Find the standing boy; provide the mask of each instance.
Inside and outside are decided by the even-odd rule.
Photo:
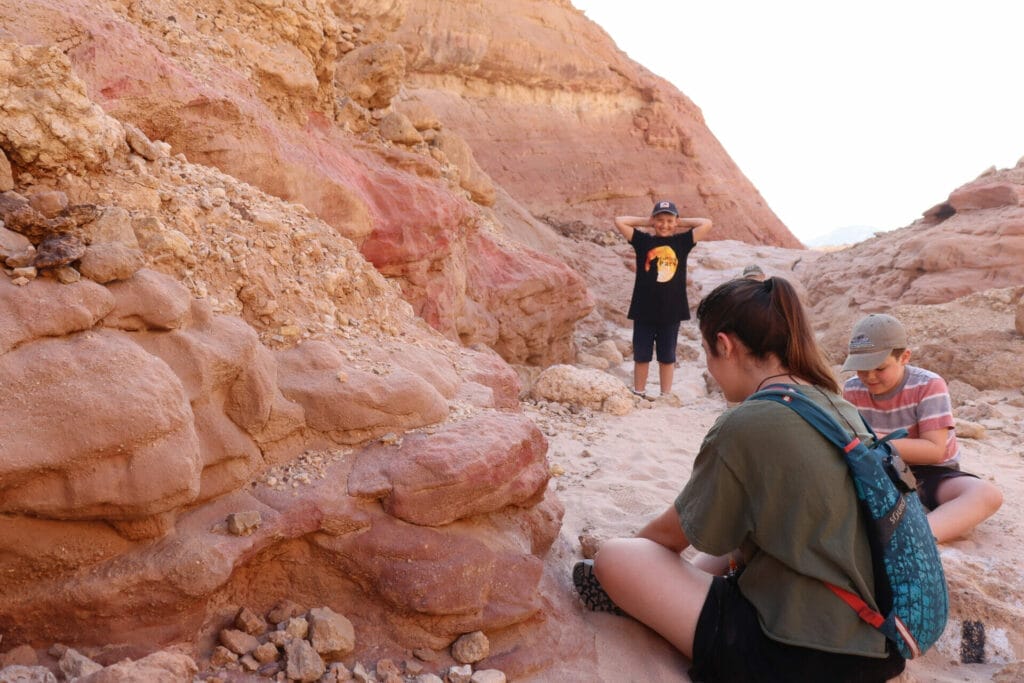
[[[860,410],[865,420],[880,437],[900,428],[907,429],[909,437],[892,441],[901,458],[909,465],[918,481],[918,493],[922,503],[929,511],[928,518],[931,530],[939,543],[958,538],[996,512],[1002,502],[1002,494],[993,484],[961,470],[959,465],[960,451],[955,434],[951,403],[946,382],[936,373],[908,364],[911,354],[903,325],[893,316],[873,313],[859,321],[853,330],[843,371],[857,371],[844,385],[843,396]]]
[[[636,252],[636,271],[628,318],[634,321],[633,340],[634,364],[633,394],[644,397],[651,360],[657,352],[661,396],[671,392],[680,322],[690,318],[686,287],[687,258],[695,243],[706,238],[712,227],[711,219],[704,218],[680,218],[675,204],[670,201],[660,201],[655,204],[650,217],[621,216],[614,219],[616,227]],[[654,235],[635,229],[640,227],[652,227]]]

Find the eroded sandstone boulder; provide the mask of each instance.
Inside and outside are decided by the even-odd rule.
[[[575,354],[573,336],[575,322],[586,316],[595,306],[592,297],[579,275],[552,256],[537,254],[523,247],[504,244],[484,233],[469,241],[469,247],[474,256],[468,275],[467,292],[471,293],[471,299],[481,302],[482,308],[497,325],[497,339],[489,344],[507,361],[544,366],[573,358]],[[472,329],[459,329],[460,335],[466,343],[476,340]]]
[[[455,634],[487,628],[498,628],[530,618],[540,607],[536,589],[542,573],[542,560],[517,546],[515,537],[508,532],[488,538],[481,528],[472,524],[433,528],[416,527],[384,515],[373,514],[370,528],[361,534],[336,537],[318,536],[317,543],[326,551],[331,552],[339,566],[357,581],[366,585],[398,613],[434,618],[440,630]]]
[[[0,327],[0,353],[6,352],[30,340],[45,337],[59,337],[90,329],[114,308],[114,298],[106,288],[90,282],[82,282],[64,286],[52,280],[36,280],[26,287],[15,287],[7,277],[0,277],[0,317],[5,322]]]
[[[163,651],[159,651],[137,660],[119,662],[77,679],[83,683],[176,683],[191,679],[199,670],[194,660],[186,654]]]
[[[400,445],[371,447],[360,452],[349,478],[348,489],[351,496],[377,498],[389,514],[410,523],[427,526],[440,526],[468,516],[493,512],[510,505],[525,505],[534,502],[542,494],[549,477],[546,457],[546,442],[537,427],[522,415],[485,414],[480,417],[456,424],[433,434],[409,434]]]
[[[1020,205],[1023,192],[1020,185],[1010,182],[995,182],[977,181],[958,189],[951,193],[947,201],[955,212],[989,209],[1003,207],[1016,207]]]
[[[115,242],[110,243],[98,244],[87,247],[79,258],[80,262],[78,269],[84,277],[99,283],[104,284],[119,280],[126,280],[132,277],[145,263],[143,253],[138,249]]]
[[[467,191],[476,203],[486,206],[493,205],[495,200],[495,191],[493,182],[478,164],[469,145],[458,135],[449,131],[442,131],[434,138],[434,144],[444,155],[447,160],[458,168],[460,185]]]
[[[303,406],[306,424],[340,443],[357,443],[394,430],[415,428],[440,421],[448,415],[447,402],[433,386],[415,374],[401,368],[394,368],[386,377],[352,367],[337,349],[324,343],[309,342],[300,346],[278,353],[279,385],[284,396]]]
[[[168,366],[117,332],[82,332],[65,338],[39,339],[0,356],[0,395],[6,408],[0,415],[0,427],[5,435],[5,456],[0,463],[0,485],[4,490],[2,509],[7,512],[63,519],[127,519],[157,514],[191,502],[198,494],[200,463],[199,444],[192,413],[181,383]]]
[[[103,320],[104,325],[124,330],[167,330],[178,329],[186,324],[191,308],[191,294],[179,281],[167,275],[147,269],[141,269],[119,282],[112,282],[107,288],[114,298],[115,305]]]
[[[570,365],[561,364],[548,367],[542,371],[533,384],[530,394],[536,399],[550,401],[602,411],[622,416],[632,411],[634,403],[626,385],[606,372],[589,368],[579,368]]]

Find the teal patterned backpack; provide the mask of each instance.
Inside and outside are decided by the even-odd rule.
[[[826,586],[855,610],[862,619],[881,631],[896,646],[903,657],[909,659],[919,656],[934,644],[943,632],[948,614],[948,594],[941,560],[922,505],[916,493],[916,479],[888,441],[906,436],[906,430],[899,430],[868,446],[847,432],[831,415],[799,391],[769,388],[751,395],[747,400],[771,400],[790,407],[839,449],[847,463],[860,501],[868,521],[869,539],[874,566],[875,596],[880,612],[870,609],[861,596],[826,582]]]

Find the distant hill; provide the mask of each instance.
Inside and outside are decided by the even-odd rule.
[[[829,232],[804,240],[804,244],[809,247],[821,247],[838,246],[854,244],[872,237],[875,233],[883,232],[887,230],[871,226],[846,226],[837,228]]]

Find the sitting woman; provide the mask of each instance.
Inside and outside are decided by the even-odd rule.
[[[589,608],[624,611],[658,632],[691,660],[693,681],[883,681],[900,674],[906,663],[885,637],[825,586],[826,581],[860,595],[875,610],[873,572],[866,523],[845,462],[838,450],[790,408],[770,401],[742,401],[766,386],[783,384],[803,393],[864,439],[869,435],[856,409],[840,397],[837,381],[817,346],[798,296],[789,282],[776,276],[765,281],[734,279],[719,286],[701,301],[697,312],[708,368],[732,406],[724,412],[706,435],[688,481],[672,507],[645,525],[635,538],[609,540],[602,545],[593,563],[580,562],[574,570],[575,586]],[[692,562],[680,556],[691,545],[701,552]]]

